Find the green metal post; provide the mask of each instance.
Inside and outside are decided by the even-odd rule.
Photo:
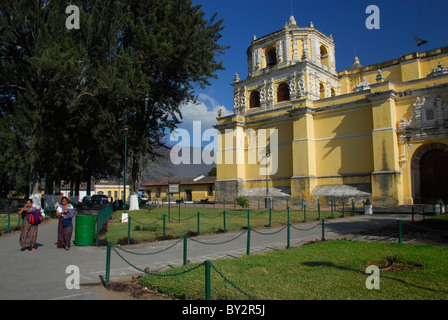
[[[287,208],[287,248],[290,248],[290,214],[289,205]]]
[[[326,240],[325,239],[325,219],[322,219],[322,241]]]
[[[205,262],[205,296],[206,300],[211,300],[211,289],[210,270],[210,261],[208,260],[206,261]]]
[[[402,243],[401,230],[401,220],[398,220],[398,229],[399,237],[399,241],[400,245]]]
[[[272,208],[269,208],[269,226],[271,229],[272,221]]]
[[[185,234],[183,237],[184,241],[183,246],[183,265],[186,265],[187,263],[187,237]]]
[[[305,204],[303,209],[304,211],[304,222],[306,222],[306,205]]]
[[[246,252],[248,256],[250,253],[250,242],[251,234],[251,230],[252,229],[248,228],[247,243],[247,250]]]
[[[96,219],[95,223],[96,221],[96,245],[98,248],[99,238],[99,231],[98,224],[99,226],[98,217],[97,215]]]
[[[106,278],[105,283],[107,288],[109,286],[110,272],[110,268],[111,244],[109,241],[107,244],[106,267]]]
[[[10,209],[8,212],[8,233],[10,233]]]
[[[200,214],[201,213],[197,212],[197,235],[200,235]]]
[[[354,217],[355,215],[355,203],[353,199],[352,201],[352,211]]]
[[[423,204],[423,208],[422,212],[423,216],[423,220],[425,220],[425,214],[426,216],[425,211],[425,207]]]
[[[128,216],[128,237],[127,241],[129,245],[130,244],[130,240],[131,224],[131,218],[132,217]]]
[[[318,220],[320,221],[321,220],[321,216],[320,203],[320,202],[318,198]]]
[[[334,217],[334,212],[333,201],[331,201],[331,214],[332,220]]]
[[[223,223],[224,231],[226,234],[226,213],[227,212],[223,211]]]
[[[166,237],[166,215],[163,215],[163,239],[167,238]]]
[[[414,224],[414,207],[412,207],[412,224]]]
[[[342,216],[345,217],[345,204],[346,203],[342,202],[342,214],[343,212]]]
[[[129,127],[130,126],[126,126],[124,127],[125,137],[125,146],[124,165],[124,169],[123,182],[124,186],[123,197],[123,202],[124,206],[123,209],[124,209],[123,213],[126,213],[126,178],[127,160],[127,138]]]

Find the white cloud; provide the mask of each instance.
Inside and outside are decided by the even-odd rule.
[[[212,97],[202,93],[198,95],[198,102],[190,102],[180,107],[183,116],[182,123],[178,125],[179,130],[173,134],[176,136],[181,136],[178,142],[172,139],[171,143],[176,144],[185,145],[189,144],[196,147],[200,144],[204,146],[210,144],[210,141],[216,141],[216,139],[202,141],[202,138],[207,130],[216,130],[212,127],[217,123],[218,111],[222,110],[224,116],[232,113],[220,104]],[[184,139],[186,134],[185,129],[189,134],[189,139]],[[181,138],[183,142],[180,142]]]

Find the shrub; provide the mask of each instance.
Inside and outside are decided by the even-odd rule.
[[[243,208],[248,208],[250,204],[250,200],[247,198],[243,196],[239,196],[235,198],[235,200],[236,204],[237,204]]]

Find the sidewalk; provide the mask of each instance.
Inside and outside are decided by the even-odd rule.
[[[82,246],[72,245],[69,251],[56,248],[57,232],[57,220],[51,220],[40,224],[37,239],[38,247],[36,252],[21,252],[19,242],[20,231],[0,236],[0,299],[24,300],[33,299],[97,300],[108,299],[103,290],[98,290],[105,275],[106,263],[106,247]],[[246,255],[247,245],[247,230],[200,236],[187,241],[189,263],[237,257]],[[152,272],[170,267],[183,265],[183,240],[178,239],[125,246],[121,247],[135,253],[153,253],[168,248],[165,252],[152,255],[137,255],[119,251],[122,256],[139,269],[149,268]],[[368,215],[347,216],[341,219],[328,220],[325,224],[325,239],[343,238],[351,233],[355,233],[369,229],[381,228],[396,222],[398,218],[405,220],[411,220],[410,214],[376,214]],[[251,239],[250,254],[287,248],[287,230],[283,227],[252,230]],[[322,224],[318,221],[311,221],[306,223],[296,224],[291,227],[291,247],[322,238]],[[112,250],[110,280],[124,279],[140,273],[129,265]],[[80,271],[80,289],[66,289],[66,280],[71,274],[65,272],[68,265],[76,265]],[[222,242],[226,243],[212,245],[211,244]],[[74,231],[72,241],[76,238]]]

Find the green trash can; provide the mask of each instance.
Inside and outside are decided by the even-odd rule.
[[[75,245],[80,246],[89,246],[93,245],[94,241],[95,223],[95,217],[90,215],[80,215],[76,217],[75,230]]]

